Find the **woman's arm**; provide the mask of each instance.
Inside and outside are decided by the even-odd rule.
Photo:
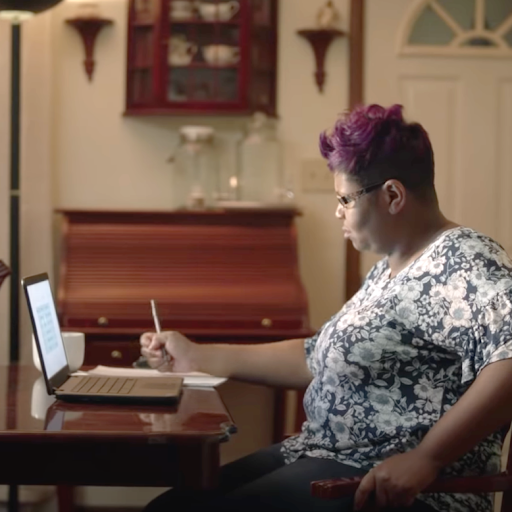
[[[307,387],[312,380],[312,376],[306,363],[303,338],[271,343],[249,345],[239,344],[202,344],[194,343],[178,332],[169,331],[161,333],[146,333],[141,336],[141,352],[147,359],[151,367],[164,371],[186,372],[199,371],[222,377],[227,377],[267,385],[301,389]],[[163,355],[163,348],[170,357],[167,362]]]
[[[503,426],[510,423],[512,419],[512,360],[508,359],[493,363],[485,367],[471,386],[450,410],[444,414],[428,433],[418,447],[417,450],[443,467],[455,461],[471,449],[479,442]]]
[[[307,387],[312,380],[312,376],[306,363],[304,348],[304,339],[294,339],[278,342],[253,345],[229,345],[225,344],[213,345],[201,345],[198,362],[200,370],[213,375],[221,376],[273,386],[279,386],[299,389]]]
[[[457,460],[481,441],[500,428],[510,423],[512,419],[512,359],[507,359],[490,364],[484,368],[474,382],[452,408],[441,417],[424,438],[418,447],[406,453],[390,457],[368,473],[362,480],[355,497],[356,508],[361,508],[371,492],[375,492],[378,506],[392,506],[409,505],[419,493],[433,481],[442,468]]]

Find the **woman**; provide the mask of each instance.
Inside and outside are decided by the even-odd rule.
[[[492,511],[491,496],[420,494],[439,475],[479,474],[498,470],[504,425],[511,421],[512,383],[512,262],[498,243],[471,229],[462,227],[446,219],[439,209],[434,184],[434,159],[428,135],[419,124],[405,122],[400,105],[387,109],[374,105],[357,109],[338,120],[331,134],[321,134],[319,147],[331,170],[339,203],[336,214],[343,222],[343,231],[357,249],[386,255],[370,272],[358,293],[310,339],[251,346],[194,344],[178,333],[144,334],[141,338],[142,352],[154,367],[163,370],[198,371],[265,384],[307,389],[304,402],[307,418],[300,435],[224,467],[219,493],[187,503],[179,510],[323,510],[342,511],[363,508],[372,498],[381,509],[427,511]],[[364,475],[352,505],[351,500],[319,501],[309,496],[309,482],[316,479]],[[168,509],[179,496],[172,491],[159,497],[149,507],[150,511]],[[160,348],[164,347],[171,357],[170,367],[163,364]]]

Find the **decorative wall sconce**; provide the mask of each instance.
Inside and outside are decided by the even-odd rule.
[[[324,67],[326,52],[331,43],[335,38],[343,36],[345,33],[337,29],[305,29],[298,31],[298,34],[308,40],[312,46],[314,52],[316,64],[316,69],[315,73],[316,83],[320,92],[323,92],[326,74]]]
[[[313,29],[307,29],[299,30],[298,34],[308,40],[312,47],[314,52],[316,64],[315,78],[319,91],[323,92],[326,74],[324,67],[326,53],[330,45],[334,39],[345,35],[344,32],[336,28],[336,26],[340,20],[340,14],[334,6],[332,0],[330,0],[317,12],[316,23],[317,27]]]
[[[92,81],[95,66],[94,53],[94,49],[96,38],[102,28],[113,23],[112,19],[102,18],[96,10],[94,4],[84,4],[84,7],[88,7],[88,11],[84,10],[75,18],[66,19],[66,23],[73,27],[77,30],[81,37],[84,45],[85,53],[84,67],[89,80]]]

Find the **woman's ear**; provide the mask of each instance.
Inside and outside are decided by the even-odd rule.
[[[397,180],[393,179],[389,180],[384,184],[383,189],[384,190],[388,208],[388,212],[392,215],[395,215],[401,212],[405,206],[406,198],[406,190],[402,183]]]

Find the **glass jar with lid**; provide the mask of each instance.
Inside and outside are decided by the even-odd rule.
[[[239,151],[240,155],[240,166],[238,180],[238,199],[242,201],[270,204],[274,204],[282,201],[284,194],[282,164],[282,154],[281,145],[276,135],[274,123],[263,113],[258,112],[253,115],[246,134],[240,145]]]
[[[213,128],[206,126],[190,126],[182,126],[179,131],[179,143],[170,161],[174,162],[173,183],[173,194],[176,199],[175,203],[180,207],[187,207],[193,209],[201,209],[213,206],[217,198],[219,188],[218,177],[218,161],[215,140],[215,132]]]

